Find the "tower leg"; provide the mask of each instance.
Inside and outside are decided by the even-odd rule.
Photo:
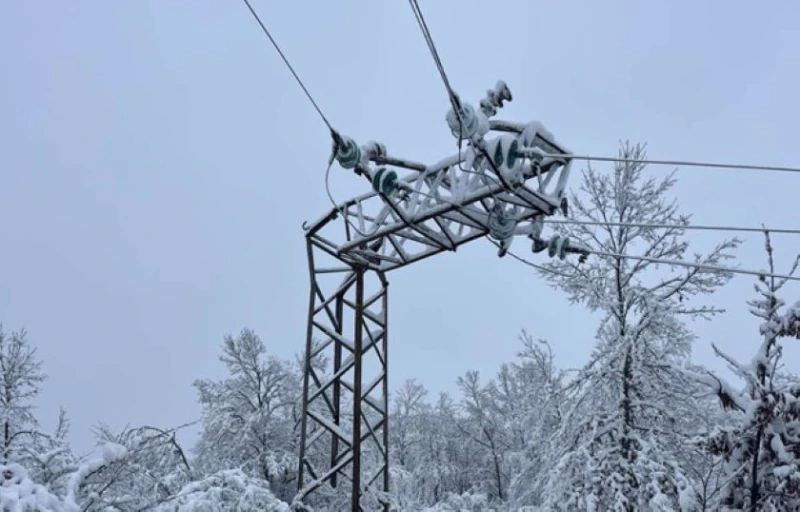
[[[385,499],[389,489],[388,454],[387,305],[387,282],[383,274],[346,264],[332,257],[325,243],[310,235],[307,239],[311,282],[308,324],[304,366],[300,450],[298,477],[298,498],[312,506],[316,503],[335,504],[340,511],[348,508],[343,504],[349,501],[354,512],[363,510],[365,501],[381,500],[384,511],[389,509]]]

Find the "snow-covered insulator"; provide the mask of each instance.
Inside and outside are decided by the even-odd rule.
[[[372,178],[372,184],[375,191],[387,196],[391,195],[398,187],[398,174],[394,171],[381,166],[374,174]]]
[[[512,97],[511,92],[506,83],[502,81],[498,81],[493,89],[487,91],[486,97],[480,101],[480,107],[484,114],[488,117],[494,116],[497,112],[497,109],[502,108],[504,101],[512,101]]]
[[[562,260],[566,258],[565,257],[570,248],[570,242],[568,237],[564,237],[556,235],[554,235],[550,240],[548,244],[548,255],[551,257],[557,257]]]
[[[494,165],[503,175],[507,179],[513,182],[517,182],[522,180],[522,172],[523,156],[520,152],[520,144],[516,137],[509,135],[501,135],[487,143],[487,151]]]
[[[353,139],[346,137],[341,137],[340,141],[337,147],[336,154],[336,159],[343,168],[348,169],[352,169],[357,167],[361,161],[362,157],[361,149]]]
[[[366,154],[368,158],[385,157],[387,153],[385,145],[379,142],[375,141],[368,141],[362,148],[364,154]]]
[[[489,236],[498,241],[505,241],[513,237],[516,229],[517,222],[503,210],[502,205],[496,204],[493,208],[488,218]]]
[[[456,114],[455,110],[451,107],[446,116],[446,120],[453,135],[458,139],[471,139],[478,134],[481,127],[481,120],[479,115],[471,105],[466,103],[461,103],[460,116]]]

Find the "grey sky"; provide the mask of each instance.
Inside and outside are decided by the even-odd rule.
[[[60,404],[69,409],[78,448],[91,446],[90,426],[102,420],[117,428],[130,424],[175,425],[199,417],[191,380],[223,374],[217,359],[222,335],[249,326],[262,336],[273,354],[289,358],[303,348],[308,282],[301,222],[315,219],[329,207],[322,182],[330,147],[329,134],[241,2],[85,1],[7,2],[0,17],[0,54],[6,72],[0,86],[0,319],[8,330],[26,327],[50,377],[39,404],[44,424],[53,424]],[[794,2],[548,2],[472,1],[420,2],[453,85],[465,100],[475,102],[500,78],[507,82],[516,98],[498,117],[518,121],[541,120],[567,148],[583,154],[614,155],[620,138],[648,142],[650,157],[798,165],[800,6]],[[360,141],[381,140],[392,154],[421,161],[436,161],[455,152],[445,121],[447,98],[406,1],[252,1],[335,127]],[[551,341],[563,365],[580,365],[590,350],[596,324],[582,307],[570,307],[562,294],[542,284],[530,270],[508,258],[499,261],[492,246],[482,241],[392,274],[391,384],[415,377],[434,391],[453,389],[456,376],[475,368],[488,376],[516,353],[520,328]],[[698,223],[799,227],[798,175],[682,169],[676,195]],[[740,276],[713,300],[730,311],[710,324],[698,324],[697,361],[718,366],[707,345],[712,341],[748,358],[757,339],[757,322],[746,313],[753,279]],[[364,191],[364,182],[335,167],[331,185],[338,200]],[[740,250],[741,267],[763,268],[762,239],[757,235]],[[800,247],[800,238],[775,236],[783,271]],[[711,246],[719,235],[695,234],[699,249]],[[800,364],[800,349],[789,347],[789,364]]]

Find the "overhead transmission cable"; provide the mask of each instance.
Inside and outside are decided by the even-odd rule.
[[[643,160],[570,154],[554,155],[547,156],[563,156],[574,160],[602,161],[663,165],[687,166],[800,173],[800,168],[776,166],[752,165],[670,160]],[[326,126],[330,131],[335,143],[339,141],[340,137],[291,64],[279,45],[248,0],[243,0],[248,9],[274,47],[285,64]],[[409,0],[411,6],[446,89],[450,101],[461,124],[461,112],[460,101],[452,88],[417,0]],[[765,229],[756,228],[725,226],[704,226],[655,224],[647,223],[623,223],[549,219],[544,222],[555,224],[603,225],[651,228],[671,228],[682,229],[754,232],[761,232]],[[760,276],[773,277],[800,281],[799,277],[768,274],[761,272],[673,260],[668,260],[630,255],[620,255],[596,251],[590,251],[597,255],[617,258],[636,259],[656,263]],[[534,264],[521,257],[509,252],[516,259],[537,269],[551,272],[548,268]],[[800,234],[800,230],[786,229],[770,229],[771,233]],[[326,172],[326,188],[328,196],[333,205],[338,209],[328,186],[329,166]],[[365,235],[341,212],[354,230],[361,235]],[[488,161],[493,164],[491,158],[486,155]],[[437,200],[445,200],[439,196]]]
[[[661,165],[670,165],[692,167],[719,168],[732,169],[800,173],[800,168],[796,167],[738,164],[673,160],[657,160],[649,159],[641,160],[616,157],[600,157],[588,155],[554,154],[549,154],[545,156],[564,157],[576,160],[620,162]],[[459,98],[452,88],[424,17],[417,0],[408,0],[411,6],[441,77],[460,124],[461,122],[461,111]],[[491,158],[487,159],[493,164]]]
[[[740,274],[770,277],[800,281],[800,277],[762,272],[744,269],[733,268],[696,262],[692,262],[681,260],[672,260],[643,256],[609,253],[588,248],[588,252],[593,255],[614,258],[639,260],[659,264],[671,265],[722,272],[728,272]],[[652,228],[701,229],[724,230],[756,232],[773,232],[787,234],[800,234],[800,230],[783,229],[775,230],[764,228],[743,228],[719,226],[687,226],[663,224],[627,223],[560,220],[550,220],[545,219],[544,223],[570,224],[568,223],[595,225],[624,226],[636,226]],[[564,276],[564,274],[549,268],[533,263],[514,253],[507,251],[513,258],[538,270],[558,274]],[[418,194],[450,204],[466,215],[460,205],[441,197],[417,191]],[[496,241],[488,238],[495,246],[500,247]]]
[[[459,151],[459,168],[463,171],[470,172],[462,167],[460,162],[462,135],[463,130],[462,109],[459,98],[451,86],[440,57],[434,43],[423,14],[417,0],[408,0],[411,6],[434,61],[440,73],[441,77],[449,96],[453,110],[459,125],[458,143]],[[477,147],[478,150],[487,161],[505,188],[508,188],[508,184],[490,156],[484,147]],[[492,196],[496,201],[496,196]]]
[[[635,159],[629,159],[618,157],[609,157],[585,155],[557,154],[543,153],[547,157],[562,157],[577,160],[614,162],[640,164],[665,165],[669,165],[691,167],[714,168],[746,170],[763,171],[771,171],[795,173],[800,173],[800,168],[796,167],[790,167],[742,164],[689,161],[671,160]],[[528,152],[524,149],[520,151],[525,154]],[[537,155],[543,154],[536,151]]]
[[[769,278],[785,279],[795,281],[800,281],[800,276],[796,276],[781,274],[776,274],[765,272],[707,264],[700,262],[692,262],[680,260],[670,260],[634,255],[617,254],[600,251],[590,250],[589,252],[597,256],[607,257],[617,259],[630,259],[634,260],[647,261],[652,263],[700,269],[715,272],[741,274]],[[562,276],[563,277],[571,277],[554,269],[533,263],[525,258],[513,253],[512,251],[506,252],[520,262],[537,270]]]
[[[773,233],[800,235],[800,229],[782,229],[730,226],[708,225],[693,225],[689,224],[685,225],[660,223],[631,223],[607,221],[585,221],[570,219],[544,219],[543,223],[567,225],[602,226],[624,227],[635,228],[658,229],[698,230],[717,231],[744,232],[755,232],[762,233],[766,231]]]
[[[578,160],[591,160],[634,163],[664,165],[693,166],[699,167],[770,171],[796,172],[800,173],[800,168],[769,166],[761,166],[684,161],[660,160],[644,160],[564,154],[547,154],[546,156],[560,156]],[[642,256],[611,254],[599,251],[589,250],[594,255],[626,259],[637,259],[654,263],[725,272],[787,279],[800,281],[800,277],[767,273],[742,269],[734,269],[721,266],[704,264],[699,262],[694,263],[678,260],[667,260]],[[446,88],[460,125],[461,121],[459,100],[451,86],[421,11],[416,0],[409,0],[421,30]],[[553,270],[533,263],[509,251],[513,258],[534,268],[548,272]],[[486,159],[501,181],[505,182],[493,161],[484,148],[478,148]],[[723,229],[723,227],[700,226],[693,229]],[[734,228],[733,231],[765,231],[747,228]],[[453,204],[460,210],[461,206],[439,197],[436,199]],[[790,233],[794,234],[796,230],[776,230],[776,232]],[[659,227],[669,227],[663,225]]]
[[[243,0],[250,12],[274,47],[285,64],[326,126],[330,131],[333,142],[333,154],[335,154],[338,146],[341,142],[342,138],[329,121],[291,64],[279,45],[248,0]],[[329,176],[333,158],[332,156],[325,173],[325,184],[327,195],[334,208],[341,213],[343,217],[353,230],[362,236],[366,236],[349,219],[343,208],[339,208],[331,193],[329,185]]]
[[[423,15],[417,0],[408,0],[413,10],[419,26],[435,64],[436,65],[447,92],[450,101],[460,122],[461,120],[461,107],[459,98],[451,86],[442,62],[435,45],[431,34]]]
[[[248,0],[243,0],[251,13],[280,56],[287,67],[319,115],[333,135],[336,131],[326,117],[317,103],[314,99],[305,85],[298,75],[278,44]]]

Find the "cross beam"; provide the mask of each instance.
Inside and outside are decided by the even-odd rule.
[[[526,160],[519,171],[522,181],[513,185],[495,173],[485,157],[476,148],[470,148],[430,166],[384,155],[373,146],[365,146],[365,154],[371,163],[399,170],[407,169],[413,172],[402,179],[403,190],[392,197],[373,191],[342,203],[310,226],[307,235],[335,257],[351,265],[386,272],[396,269],[445,251],[455,251],[459,246],[490,233],[489,220],[492,207],[498,203],[507,210],[516,210],[515,217],[519,223],[554,214],[562,204],[563,193],[569,173],[570,163],[568,159],[551,159],[537,166]],[[500,121],[490,121],[491,132],[510,132],[519,136],[527,129],[532,139],[526,148],[539,148],[543,153],[561,155],[568,154],[539,123],[523,125]],[[340,217],[340,222],[332,222]]]

